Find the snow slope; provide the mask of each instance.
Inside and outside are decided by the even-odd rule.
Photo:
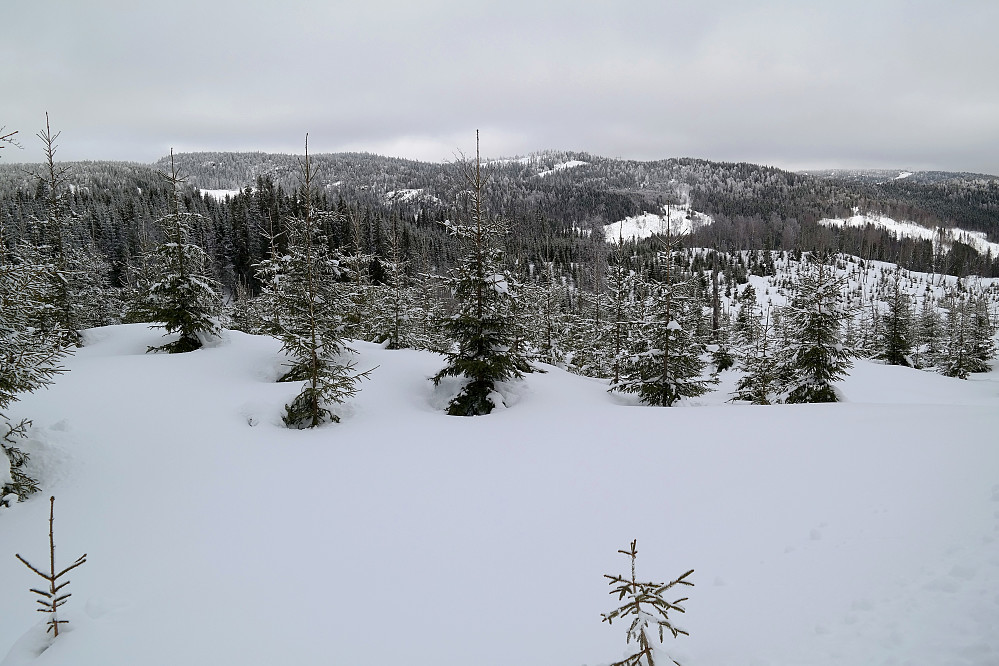
[[[906,237],[932,241],[936,244],[942,242],[948,249],[956,240],[969,245],[982,254],[991,253],[993,257],[999,255],[999,243],[990,242],[985,232],[969,231],[958,228],[931,228],[907,221],[899,221],[881,214],[869,213],[862,214],[855,208],[854,215],[848,218],[827,218],[818,221],[819,225],[863,228],[869,225],[887,230],[899,238]]]
[[[999,648],[999,371],[964,382],[919,371],[860,362],[841,388],[849,403],[763,407],[727,405],[721,392],[672,409],[642,407],[606,393],[606,383],[550,369],[517,385],[512,407],[486,417],[454,418],[439,411],[446,398],[427,380],[443,363],[432,354],[357,343],[360,370],[378,366],[339,424],[312,431],[288,431],[279,414],[297,387],[273,383],[281,364],[276,341],[232,332],[216,346],[181,355],[147,355],[143,350],[161,338],[141,324],[92,330],[55,385],[16,404],[15,416],[35,420],[33,455],[46,492],[0,513],[0,662],[5,666],[350,665],[521,666],[607,664],[625,655],[624,626],[601,624],[599,614],[615,607],[603,573],[624,573],[628,562],[615,551],[638,539],[640,578],[668,580],[693,567],[687,614],[676,619],[692,636],[666,642],[666,650],[686,666],[881,664],[997,664]],[[46,560],[48,493],[55,494],[58,560],[66,565],[85,551],[90,560],[71,574],[68,631],[36,658],[40,617],[28,591],[38,580],[13,557]]]
[[[693,210],[686,204],[670,206],[668,213],[665,207],[662,214],[651,213],[647,212],[637,216],[630,216],[618,221],[604,226],[605,239],[609,242],[616,243],[623,239],[627,240],[647,238],[655,234],[666,234],[665,224],[669,221],[672,227],[671,232],[675,235],[689,234],[700,227],[714,223],[712,218],[705,214]]]

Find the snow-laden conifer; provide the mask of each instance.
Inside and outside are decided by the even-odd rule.
[[[888,310],[881,322],[880,333],[880,342],[877,358],[884,360],[886,364],[908,366],[912,365],[910,358],[912,351],[912,308],[910,295],[901,288],[900,279],[897,275],[890,286],[888,305]]]
[[[820,261],[802,263],[795,284],[791,301],[782,311],[784,330],[787,340],[779,373],[785,383],[786,403],[837,402],[838,398],[834,387],[834,383],[845,377],[852,366],[853,351],[844,344],[842,332],[844,322],[853,314],[845,302],[844,292],[847,278],[837,276],[833,268]]]
[[[746,326],[752,326],[752,330],[743,330],[743,343],[738,350],[739,368],[743,373],[738,382],[732,399],[744,401],[759,405],[769,405],[780,401],[779,393],[782,385],[780,373],[780,354],[774,332],[775,328],[771,315],[771,308],[767,306],[761,320],[749,315],[751,309],[748,304],[743,304],[743,310],[747,312]]]
[[[8,409],[23,393],[30,393],[51,383],[55,375],[62,372],[58,362],[66,353],[66,339],[59,328],[42,329],[38,324],[40,314],[50,307],[45,298],[51,286],[51,266],[33,261],[39,257],[30,247],[24,246],[17,252],[8,251],[3,244],[3,231],[0,227],[0,502],[9,502],[12,495],[22,500],[38,489],[37,481],[28,474],[25,467],[30,455],[20,449],[20,441],[26,438],[30,424],[29,420],[11,421]]]
[[[501,399],[497,389],[500,382],[516,379],[531,370],[528,358],[516,344],[519,331],[513,319],[514,301],[517,297],[517,283],[502,264],[505,223],[485,210],[483,198],[485,181],[480,163],[477,138],[475,163],[461,162],[463,183],[467,189],[463,194],[462,220],[448,223],[448,230],[463,245],[464,253],[447,282],[457,303],[458,311],[445,320],[444,327],[451,339],[452,346],[445,352],[448,364],[432,378],[436,386],[447,376],[463,379],[464,384],[458,394],[451,400],[447,412],[452,415],[470,416],[490,413]]]
[[[203,346],[205,341],[220,334],[218,319],[221,311],[220,285],[207,272],[208,258],[203,249],[191,240],[194,225],[203,223],[203,216],[181,210],[180,189],[184,179],[178,175],[171,149],[171,173],[162,175],[172,187],[171,212],[159,219],[164,239],[148,258],[149,282],[135,307],[137,319],[153,322],[156,327],[165,329],[166,335],[179,334],[178,339],[156,347],[150,347],[148,351],[163,351],[174,353],[193,351]]]
[[[938,366],[941,373],[947,376],[967,379],[969,374],[988,371],[990,367],[987,361],[994,356],[993,330],[988,316],[987,303],[983,298],[976,298],[967,293],[951,292],[945,302],[945,328],[946,341],[944,350]]]
[[[620,373],[620,379],[611,383],[611,391],[636,394],[647,404],[657,406],[671,406],[682,398],[699,396],[707,392],[716,379],[704,376],[705,362],[701,357],[706,348],[693,335],[693,315],[701,308],[696,299],[690,298],[690,282],[677,279],[673,256],[678,240],[666,221],[666,234],[659,239],[662,245],[661,256],[664,272],[662,282],[648,284],[646,311],[636,331],[636,341],[629,351]]]
[[[299,214],[286,220],[287,254],[276,254],[258,267],[258,275],[264,289],[262,297],[265,320],[264,329],[279,339],[289,359],[289,369],[278,381],[302,382],[302,390],[285,409],[284,421],[291,428],[311,428],[330,421],[339,422],[339,417],[333,410],[333,406],[344,402],[357,393],[359,381],[369,373],[355,373],[355,363],[350,357],[353,353],[344,340],[345,318],[351,305],[347,292],[337,280],[348,275],[342,254],[330,249],[323,231],[324,214],[314,209],[314,185],[315,169],[308,152],[308,137],[301,167],[302,184],[299,193]]]
[[[617,551],[631,558],[631,577],[619,575],[605,575],[613,589],[611,593],[624,603],[610,612],[602,615],[602,620],[612,625],[615,618],[629,622],[626,643],[636,643],[637,651],[619,661],[615,662],[610,666],[639,666],[644,662],[649,666],[656,666],[654,637],[658,634],[658,643],[662,643],[667,631],[675,638],[689,633],[676,625],[670,613],[685,613],[685,609],[681,604],[687,600],[686,596],[669,602],[664,594],[676,586],[694,586],[687,578],[695,571],[691,569],[671,582],[663,583],[638,581],[636,573],[637,540],[632,540],[629,550]],[[679,662],[669,659],[679,666]]]

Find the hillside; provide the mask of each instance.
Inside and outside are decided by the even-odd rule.
[[[641,407],[606,392],[606,383],[550,368],[509,389],[516,404],[491,416],[461,419],[441,414],[448,386],[435,391],[427,378],[442,365],[437,355],[358,343],[360,368],[376,368],[338,424],[306,432],[283,428],[279,414],[295,387],[273,383],[282,361],[274,340],[230,332],[215,346],[184,355],[144,355],[160,335],[140,324],[91,330],[55,385],[16,404],[14,416],[34,419],[34,462],[46,492],[0,513],[0,589],[5,590],[0,645],[3,666],[101,666],[235,664],[482,664],[486,666],[607,664],[625,655],[624,626],[600,624],[600,614],[615,606],[602,574],[624,572],[628,562],[615,552],[637,538],[639,577],[666,580],[695,568],[681,625],[692,635],[664,645],[685,666],[734,664],[995,663],[999,622],[999,503],[999,371],[961,381],[926,372],[859,361],[842,387],[842,404],[758,407],[725,404],[735,376],[729,371],[715,393],[673,409]],[[57,496],[55,531],[60,562],[87,551],[90,560],[71,574],[68,631],[36,659],[42,628],[28,589],[38,580],[12,557],[15,551],[37,561],[46,558],[48,492]]]
[[[660,212],[664,205],[686,206],[714,222],[699,226],[690,244],[730,249],[835,250],[928,272],[935,269],[932,243],[920,237],[953,227],[982,240],[979,244],[957,246],[958,257],[944,269],[961,274],[999,275],[999,258],[981,249],[999,241],[999,179],[990,176],[928,172],[828,172],[800,174],[761,165],[676,158],[644,162],[606,158],[581,152],[549,151],[518,158],[485,160],[487,207],[510,222],[510,252],[517,261],[555,261],[565,268],[583,262],[591,251],[578,237]],[[370,252],[384,257],[384,229],[395,223],[417,240],[409,260],[422,264],[450,263],[450,248],[440,222],[454,215],[463,184],[455,164],[427,163],[362,153],[313,154],[323,209],[350,211],[365,219]],[[300,156],[258,153],[182,153],[174,156],[179,170],[186,178],[185,209],[205,216],[212,226],[203,232],[227,289],[236,290],[240,280],[256,289],[251,266],[263,258],[264,230],[293,212]],[[167,168],[168,157],[152,165],[86,162],[65,165],[80,239],[94,244],[110,262],[138,261],[143,239],[155,239],[158,233],[153,221],[168,209],[167,191],[157,173]],[[45,218],[46,189],[29,174],[43,170],[31,165],[0,164],[0,215],[8,247],[32,235],[31,220]],[[827,227],[822,220],[856,217],[889,218],[926,232],[905,235],[879,225]]]

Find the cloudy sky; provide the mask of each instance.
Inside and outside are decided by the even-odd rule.
[[[504,0],[485,3],[478,0],[161,0],[25,0],[7,3],[0,11],[0,124],[17,131],[24,150],[4,149],[3,161],[36,161],[41,155],[37,133],[49,112],[54,130],[62,130],[57,158],[153,161],[173,149],[300,152],[307,131],[312,152],[363,151],[434,161],[474,150],[474,129],[482,129],[482,153],[495,158],[546,149],[579,150],[610,157],[652,159],[679,156],[770,164],[785,168],[876,167],[999,173],[999,3],[995,0]]]

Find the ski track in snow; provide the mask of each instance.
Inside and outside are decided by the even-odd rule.
[[[837,405],[733,406],[720,391],[673,409],[644,407],[606,393],[607,383],[550,368],[519,383],[511,407],[486,417],[454,418],[438,411],[443,397],[427,379],[443,365],[439,356],[357,342],[359,371],[378,366],[337,424],[311,431],[290,431],[280,424],[281,407],[297,393],[297,385],[274,383],[283,362],[275,340],[230,331],[217,345],[181,356],[143,353],[162,338],[142,324],[93,329],[53,386],[15,403],[12,416],[34,419],[32,452],[45,492],[0,513],[1,657],[3,666],[128,666],[321,664],[552,665],[608,664],[625,656],[624,625],[600,623],[600,614],[616,607],[603,574],[626,573],[627,560],[615,552],[637,538],[639,578],[666,581],[693,567],[686,614],[676,619],[692,636],[666,641],[665,650],[687,666],[750,664],[996,664],[999,651],[999,371],[963,381],[859,360],[840,388],[849,402]],[[38,581],[12,554],[46,560],[48,495],[56,495],[55,533],[60,564],[86,551],[89,561],[70,575],[67,631],[37,658],[41,620],[28,589]],[[735,374],[723,373],[721,387],[732,388]]]

